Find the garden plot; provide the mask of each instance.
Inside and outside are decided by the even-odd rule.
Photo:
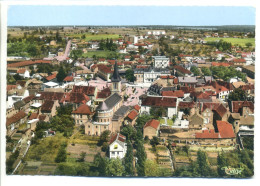
[[[89,162],[93,162],[94,160],[94,156],[99,153],[101,153],[102,156],[105,156],[105,152],[103,152],[101,151],[101,147],[95,146],[91,146],[83,144],[73,144],[75,145],[69,144],[67,148],[67,152],[69,156],[69,157],[78,159],[79,158],[81,153],[84,152],[86,153],[85,161]]]

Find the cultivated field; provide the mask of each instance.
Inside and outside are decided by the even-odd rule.
[[[215,41],[223,39],[221,40],[232,43],[232,45],[241,45],[242,47],[247,46],[244,44],[248,43],[251,43],[253,47],[254,45],[255,47],[255,38],[243,38],[245,39],[241,38],[216,38],[208,37],[210,38],[205,38],[205,41]]]

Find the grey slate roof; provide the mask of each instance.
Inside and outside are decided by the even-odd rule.
[[[109,97],[97,107],[97,110],[102,111],[110,110],[112,108],[119,102],[123,99],[122,98],[119,94],[115,93]]]
[[[18,109],[24,106],[25,104],[23,100],[21,100],[14,103],[15,110],[16,109]]]
[[[122,105],[114,114],[112,120],[118,120],[119,118],[124,116],[129,110],[129,106]]]
[[[196,78],[197,77],[188,77],[182,76],[184,77],[178,77],[178,82],[181,83],[197,83],[198,82]]]

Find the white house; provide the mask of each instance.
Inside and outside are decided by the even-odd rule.
[[[165,68],[169,66],[169,58],[168,58],[165,56],[152,56],[152,57],[154,61],[154,67],[157,68]]]
[[[30,78],[30,73],[27,69],[23,68],[25,69],[19,69],[17,70],[17,74],[20,74],[18,75],[24,78]]]
[[[114,158],[118,158],[120,159],[124,158],[125,155],[127,151],[127,145],[125,141],[126,141],[126,137],[121,134],[118,133],[114,135],[111,138],[109,147],[109,151],[110,159]]]

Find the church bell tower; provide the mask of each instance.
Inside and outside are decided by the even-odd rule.
[[[112,85],[112,94],[115,93],[120,93],[121,91],[121,79],[119,74],[118,69],[117,61],[116,60],[114,67],[114,71],[111,79]]]

